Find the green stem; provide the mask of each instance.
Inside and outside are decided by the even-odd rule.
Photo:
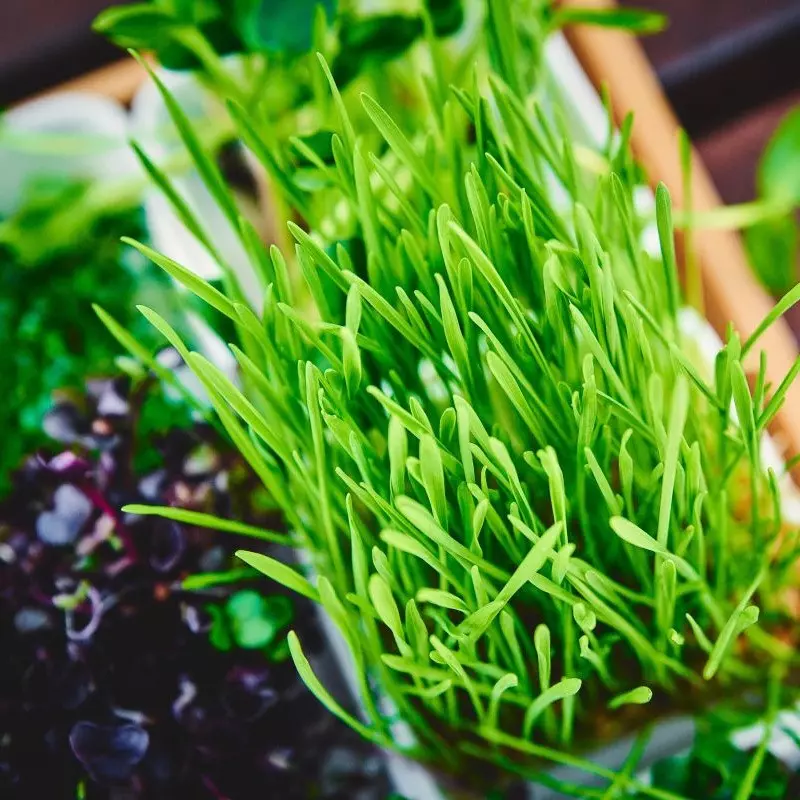
[[[640,795],[658,800],[686,800],[686,798],[669,791],[650,786],[634,778],[621,775],[613,770],[601,766],[587,759],[511,737],[494,730],[479,729],[478,733],[494,744],[499,744],[540,759],[559,765],[571,767],[610,781],[621,779],[621,784],[624,788],[636,790]],[[535,779],[538,773],[526,772],[529,777]]]
[[[735,205],[731,205],[707,211],[693,211],[688,209],[675,212],[675,227],[686,230],[710,229],[725,230],[737,230],[753,226],[759,223],[781,218],[792,212],[793,204],[782,199],[762,199],[754,201]]]
[[[770,680],[768,691],[768,709],[765,721],[765,729],[760,743],[755,752],[740,786],[733,800],[748,800],[753,791],[764,761],[765,756],[771,739],[778,711],[781,681],[780,674],[777,670],[773,670]]]

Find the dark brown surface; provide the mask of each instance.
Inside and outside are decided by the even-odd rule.
[[[798,0],[622,0],[621,4],[646,8],[664,13],[670,18],[670,25],[663,33],[643,39],[643,44],[655,67],[659,70],[692,51],[704,49],[711,41],[747,28],[755,22],[775,13],[799,7]]]
[[[723,0],[647,0],[643,4],[668,14],[672,23],[664,33],[643,39],[643,43],[676,112],[691,135],[696,138],[705,135],[757,107],[800,89],[800,68],[798,64],[798,47],[800,43],[800,0],[758,0],[727,2]]]
[[[66,81],[119,57],[120,51],[92,32],[90,24],[99,11],[111,5],[119,4],[122,0],[0,0],[0,107],[54,85]]]

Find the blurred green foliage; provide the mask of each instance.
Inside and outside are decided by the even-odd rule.
[[[797,214],[800,207],[800,106],[791,110],[782,120],[765,149],[758,167],[757,182],[760,203],[773,205],[778,213],[745,228],[744,238],[751,264],[765,287],[773,294],[780,295],[793,286],[799,280],[797,275],[800,239]]]
[[[338,4],[336,0],[152,0],[108,8],[95,21],[95,30],[107,36],[120,46],[154,53],[161,64],[168,69],[207,70],[214,57],[235,53],[264,55],[288,59],[308,53],[314,43],[316,14],[324,13],[326,20],[336,20],[341,46],[331,69],[341,86],[357,75],[366,64],[399,55],[424,33],[424,17],[418,12],[378,11],[367,14],[358,13],[349,3]],[[461,0],[425,0],[424,6],[437,36],[448,36],[460,28],[464,15]]]
[[[688,800],[739,800],[746,786],[749,791],[745,796],[751,800],[782,800],[797,797],[793,792],[795,777],[788,766],[767,749],[756,757],[757,750],[748,751],[736,746],[732,738],[733,731],[765,723],[758,706],[748,711],[723,707],[698,719],[695,739],[691,748],[685,753],[660,760],[651,769],[652,786],[673,793]],[[784,730],[784,734],[797,738],[790,730]]]
[[[91,302],[100,302],[129,327],[142,342],[155,343],[152,329],[134,308],[134,298],[156,298],[168,281],[134,251],[120,242],[120,236],[135,231],[146,236],[141,209],[129,207],[110,209],[89,217],[79,212],[88,187],[84,184],[49,178],[32,185],[24,203],[14,215],[0,222],[0,385],[2,392],[0,423],[4,441],[0,454],[0,494],[7,489],[10,475],[24,456],[48,442],[41,430],[42,419],[52,402],[52,394],[57,389],[82,388],[87,377],[116,373],[114,360],[120,349],[91,309]]]

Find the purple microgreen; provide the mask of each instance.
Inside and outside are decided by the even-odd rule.
[[[154,525],[150,544],[150,555],[149,560],[151,565],[157,572],[166,573],[173,571],[178,565],[181,560],[186,548],[186,538],[180,525],[166,520],[160,520]]]
[[[120,724],[102,725],[82,720],[74,725],[69,736],[70,744],[75,755],[86,768],[92,778],[100,782],[116,782],[128,779],[136,767],[144,758],[149,742],[149,735],[142,727],[131,724]]]
[[[72,544],[76,539],[88,521],[93,511],[92,503],[83,492],[71,484],[66,483],[58,487],[53,496],[53,508],[40,513],[36,523],[37,534],[41,541],[49,545],[60,546]]]

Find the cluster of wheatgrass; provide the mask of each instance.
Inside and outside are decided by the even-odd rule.
[[[246,109],[230,105],[238,129],[292,212],[293,250],[266,249],[237,209],[216,167],[174,100],[164,97],[196,165],[240,236],[263,283],[263,296],[250,303],[228,269],[224,293],[143,245],[132,243],[236,326],[240,341],[231,347],[241,369],[238,386],[202,355],[189,351],[166,322],[148,308],[142,311],[178,350],[203,384],[220,423],[280,506],[297,545],[311,553],[313,576],[257,553],[240,553],[246,562],[322,605],[347,641],[360,688],[363,720],[342,710],[313,673],[296,636],[290,641],[293,659],[312,692],[365,736],[393,748],[392,722],[400,717],[416,734],[413,756],[455,771],[474,758],[532,776],[544,761],[572,764],[613,780],[613,773],[571,754],[605,732],[642,723],[644,703],[696,706],[730,685],[757,684],[792,658],[782,593],[792,579],[795,540],[782,523],[779,479],[762,463],[761,439],[795,374],[768,392],[763,361],[751,392],[742,363],[756,351],[760,334],[799,296],[793,291],[745,343],[732,333],[712,364],[684,331],[668,191],[660,186],[655,200],[661,258],[646,253],[634,197],[639,179],[624,133],[596,152],[574,143],[544,76],[530,91],[530,43],[521,42],[513,4],[493,2],[489,8],[474,75],[452,87],[436,41],[427,39],[426,123],[409,131],[369,95],[360,98],[370,129],[356,127],[322,57],[319,64],[331,94],[321,102],[332,133],[329,158],[305,146],[301,168]],[[155,165],[148,165],[187,225],[213,254],[215,244]],[[654,797],[670,796],[622,775],[617,785]],[[149,355],[107,318],[117,337],[149,364]]]

